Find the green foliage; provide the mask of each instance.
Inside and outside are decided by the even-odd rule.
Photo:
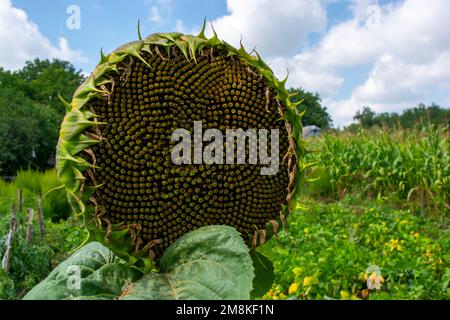
[[[289,99],[294,103],[301,101],[303,102],[296,108],[301,112],[306,111],[302,118],[302,124],[305,126],[311,125],[315,125],[323,129],[329,129],[332,125],[332,120],[326,108],[321,105],[321,100],[320,96],[316,93],[312,93],[301,89],[294,89],[292,88],[287,91],[291,94],[296,94]]]
[[[321,203],[303,198],[303,205],[309,209],[300,208],[288,220],[289,235],[281,231],[279,245],[273,238],[260,251],[273,262],[275,269],[275,283],[270,290],[271,275],[254,262],[255,276],[253,297],[272,299],[450,299],[450,234],[448,228],[448,217],[445,213],[449,190],[449,143],[447,130],[429,129],[388,132],[384,130],[359,131],[355,136],[347,133],[331,134],[315,140],[308,161],[320,161],[308,175],[322,178],[305,186],[303,192],[316,198],[324,197],[327,202]],[[29,248],[24,242],[24,229],[20,230],[14,244],[14,257],[10,275],[0,274],[0,298],[20,298],[34,285],[40,281],[84,239],[85,233],[71,221],[54,224],[46,219],[47,235],[44,242],[36,233],[36,244]],[[162,273],[146,276],[132,288],[125,286],[129,278],[123,267],[107,266],[90,278],[90,288],[98,293],[83,298],[109,299],[123,294],[134,299],[164,297],[165,287],[151,296],[147,289],[157,286],[154,281],[167,285],[166,277]],[[0,253],[1,257],[10,216],[2,214],[8,212],[11,201],[15,201],[17,185],[0,182]],[[371,274],[367,269],[371,264],[380,267],[382,280],[380,290],[368,288],[367,281]],[[53,171],[38,178],[44,185],[57,186]],[[34,193],[25,188],[25,206],[36,206]],[[172,276],[171,264],[181,264],[178,259],[170,258],[166,268],[162,263],[161,270]],[[182,246],[173,252],[173,258],[192,251],[189,247]],[[190,270],[190,277],[197,281],[202,280],[202,272]],[[25,173],[18,176],[25,180],[34,174]],[[418,215],[422,202],[425,215]],[[24,226],[25,218],[23,214],[18,217]],[[193,248],[205,246],[192,242]],[[427,190],[421,199],[419,190]],[[197,237],[198,242],[208,241],[203,238]],[[117,284],[109,286],[104,281]],[[340,201],[328,203],[331,199]],[[45,290],[47,295],[53,290]]]
[[[98,243],[92,242],[82,248],[52,271],[46,279],[35,287],[26,295],[24,299],[107,299],[118,298],[131,300],[138,299],[248,299],[252,289],[253,271],[252,263],[247,247],[236,230],[227,226],[207,226],[193,231],[180,238],[166,250],[160,261],[161,273],[150,273],[137,280],[141,275],[133,268],[126,265],[124,261],[114,255],[110,250]]]
[[[280,245],[273,240],[261,249],[265,254],[274,260],[276,283],[263,298],[272,299],[283,299],[291,297],[302,299],[356,299],[360,298],[381,299],[450,299],[449,283],[450,245],[450,234],[447,228],[439,227],[435,220],[416,216],[409,210],[388,209],[382,201],[355,205],[355,199],[347,196],[341,203],[325,204],[309,201],[306,205],[310,210],[300,209],[288,219],[289,235],[283,231],[280,235]],[[380,290],[368,288],[367,281],[372,272],[367,268],[373,264],[380,268]]]
[[[30,167],[41,168],[46,167],[51,154],[54,152],[58,137],[59,123],[61,117],[49,107],[31,100],[23,93],[13,88],[1,88],[0,94],[0,175],[13,175],[18,168],[26,168]]]
[[[71,100],[73,94],[78,87],[84,80],[81,70],[76,70],[72,64],[68,62],[55,59],[53,61],[36,59],[33,61],[27,61],[24,67],[15,73],[22,83],[22,88],[29,98],[34,101],[48,106],[53,110],[62,115],[65,113],[65,108],[59,99],[59,95],[67,101]]]
[[[307,185],[305,191],[309,194],[339,199],[346,193],[358,192],[369,198],[388,197],[390,200],[418,210],[422,213],[428,213],[441,216],[448,215],[450,208],[449,204],[450,186],[450,142],[447,129],[438,129],[431,126],[418,131],[410,130],[391,132],[384,130],[361,131],[356,134],[328,134],[319,140],[315,140],[311,148],[315,150],[308,155],[309,162],[319,162],[309,173],[309,178],[320,177],[320,179]]]
[[[0,299],[16,299],[21,297],[33,286],[47,276],[50,271],[86,238],[86,233],[79,226],[79,222],[71,219],[52,224],[62,218],[67,218],[70,213],[66,195],[64,190],[56,190],[43,198],[44,221],[46,233],[43,239],[40,235],[36,217],[37,207],[37,192],[44,193],[60,185],[54,170],[41,173],[29,170],[20,172],[15,182],[9,183],[0,180],[0,258],[2,258],[5,250],[4,245],[9,229],[11,217],[11,205],[14,204],[17,210],[17,191],[19,187],[23,188],[23,212],[17,212],[18,228],[14,237],[12,255],[9,274],[0,275]],[[25,209],[30,208],[35,209],[34,232],[34,240],[32,246],[27,245],[25,240],[26,236],[27,219]]]
[[[0,220],[5,217],[11,213],[11,205],[13,204],[17,207],[17,187],[15,183],[6,182],[0,179]],[[23,204],[24,208],[37,208],[37,203],[36,194],[26,189],[23,192],[23,199],[24,203]],[[0,232],[0,237],[2,234]]]
[[[430,107],[423,104],[420,104],[416,107],[404,110],[401,115],[394,113],[383,113],[377,114],[366,105],[362,110],[357,112],[354,118],[362,128],[382,127],[410,129],[427,127],[431,125],[445,126],[449,129],[450,125],[450,110],[441,107],[433,103]],[[355,129],[354,124],[351,129]]]
[[[272,259],[275,267],[276,283],[263,298],[274,299],[296,298],[301,299],[450,299],[449,285],[450,281],[450,233],[448,229],[450,182],[450,144],[448,130],[444,128],[427,127],[420,130],[389,131],[385,129],[359,130],[355,133],[330,133],[310,143],[307,162],[317,162],[307,173],[308,179],[319,178],[302,186],[304,196],[302,206],[288,220],[289,234],[280,233],[280,245],[273,240],[261,249],[263,253]],[[368,279],[377,279],[380,289],[368,285]],[[375,265],[380,268],[380,274],[370,271],[369,267]],[[311,196],[322,202],[308,200]]]
[[[7,213],[9,210],[8,204],[9,205],[15,201],[16,193],[17,190],[15,184],[10,183],[3,181],[5,180],[0,179],[0,210],[2,209],[6,211]]]
[[[376,115],[376,113],[369,108],[371,107],[365,106],[362,111],[358,111],[354,117],[354,120],[358,121],[359,124],[364,128],[370,128],[374,126],[377,123],[375,119]]]
[[[28,62],[23,69],[13,73],[0,69],[0,175],[14,175],[17,169],[25,169],[29,167],[40,169],[47,168],[49,159],[54,155],[60,126],[65,109],[58,97],[58,93],[68,101],[83,79],[79,71],[76,71],[70,63],[57,60],[51,61],[38,59],[32,62]]]
[[[15,184],[18,189],[27,190],[28,190],[35,194],[40,193],[42,193],[41,179],[41,175],[39,172],[31,170],[19,170],[15,179]]]
[[[249,299],[252,288],[252,281],[254,277],[252,261],[248,253],[248,248],[237,231],[233,227],[223,226],[207,226],[192,231],[180,238],[166,250],[160,260],[161,273],[150,273],[135,283],[134,287],[122,298],[127,299],[191,299],[198,300],[221,299]]]
[[[60,188],[61,184],[54,169],[48,170],[41,175],[41,185],[43,197],[43,210],[46,216],[54,221],[57,221],[62,219],[66,219],[70,216],[71,212],[67,197],[66,191],[64,189]]]
[[[32,198],[33,200],[27,207],[37,208],[37,194],[40,193],[43,197],[43,208],[44,216],[55,221],[68,218],[70,214],[70,207],[67,198],[67,194],[63,188],[58,188],[62,185],[58,178],[55,170],[51,169],[41,173],[41,172],[31,170],[19,171],[13,183],[0,183],[0,194],[4,195],[9,195],[10,203],[15,202],[16,190],[21,189],[28,193],[23,197],[26,199]],[[2,184],[10,189],[3,192],[1,192]]]
[[[52,269],[64,259],[68,257],[69,252],[79,246],[86,235],[81,229],[74,224],[63,222],[54,224],[47,220],[45,222],[47,234],[42,239],[39,233],[39,228],[36,222],[34,224],[34,238],[33,245],[28,245],[25,240],[26,236],[26,219],[25,214],[18,213],[18,229],[14,238],[12,256],[10,262],[10,271],[8,275],[0,276],[0,295],[0,299],[15,299],[20,298],[29,290],[47,276]],[[10,216],[0,216],[0,257],[3,257],[4,251],[4,243],[9,226],[9,220]],[[9,290],[1,289],[3,287],[7,286]]]
[[[400,123],[403,128],[412,128],[417,127],[417,123],[420,126],[426,126],[430,124],[439,125],[450,127],[450,109],[445,109],[433,103],[430,107],[420,103],[417,107],[405,110],[400,117]]]
[[[251,298],[256,298],[260,297],[266,293],[271,287],[274,281],[275,277],[274,272],[274,268],[272,262],[266,256],[254,250],[251,253],[255,275],[253,282],[253,289],[251,293]]]
[[[3,299],[14,298],[15,294],[14,289],[14,284],[13,282],[3,270],[4,269],[0,269],[0,299]]]
[[[139,274],[136,270],[128,268],[122,259],[116,257],[110,250],[99,243],[95,242],[91,242],[76,252],[52,271],[45,280],[34,287],[24,298],[26,300],[52,300],[73,299],[88,298],[105,299],[107,298],[112,299],[119,296],[124,288],[134,281],[138,280]]]

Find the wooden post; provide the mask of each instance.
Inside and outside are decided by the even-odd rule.
[[[41,237],[44,237],[45,235],[45,227],[43,219],[43,211],[42,200],[42,196],[40,192],[38,194],[38,222],[39,224]]]
[[[19,189],[17,190],[18,198],[18,212],[21,213],[22,213],[23,207],[23,190]]]
[[[12,250],[12,245],[15,232],[17,228],[17,219],[14,204],[12,204],[11,209],[12,213],[12,217],[11,219],[9,232],[6,239],[5,246],[5,251],[1,264],[2,269],[7,273],[9,272],[10,265],[10,261]]]
[[[27,215],[28,221],[26,237],[26,241],[28,245],[32,245],[33,239],[33,224],[34,210],[30,208],[27,208]]]

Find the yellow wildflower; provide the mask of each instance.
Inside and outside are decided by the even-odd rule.
[[[288,294],[292,294],[296,292],[298,289],[298,284],[296,283],[292,283],[289,288],[288,290]]]
[[[402,250],[402,246],[400,244],[398,239],[391,239],[388,244],[391,252],[395,250],[401,251]]]
[[[350,299],[350,294],[346,291],[340,291],[340,293],[341,299],[346,300]]]
[[[418,239],[420,235],[418,232],[413,233],[415,232],[411,232],[412,236],[416,239]]]
[[[369,276],[367,272],[361,272],[359,275],[359,280],[364,281],[362,282],[366,282]]]
[[[426,247],[426,251],[425,255],[428,259],[429,258],[432,256],[431,250],[431,246],[427,245]]]
[[[292,269],[292,271],[296,276],[300,275],[303,271],[303,269],[299,267],[296,267]]]
[[[314,276],[305,277],[303,281],[303,285],[304,287],[309,286],[315,283],[316,283],[317,278],[313,275]]]

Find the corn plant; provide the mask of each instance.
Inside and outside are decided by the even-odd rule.
[[[317,192],[327,196],[340,197],[347,192],[362,192],[365,196],[373,198],[386,197],[415,205],[419,208],[421,213],[427,212],[444,215],[449,213],[450,175],[450,142],[448,130],[444,128],[428,127],[419,131],[409,130],[404,130],[389,132],[383,129],[359,132],[354,135],[343,133],[337,135],[333,134],[327,134],[320,140],[314,140],[316,145],[310,147],[316,151],[308,155],[311,160],[319,162],[318,166],[310,171],[310,175],[321,175],[321,181],[316,183],[316,187],[312,186]],[[321,187],[319,191],[317,186]]]

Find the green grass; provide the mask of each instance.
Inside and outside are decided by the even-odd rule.
[[[7,183],[0,179],[0,220],[4,216],[9,216],[11,212],[11,204],[13,204],[17,207],[17,193],[18,187],[13,183]],[[31,208],[37,208],[37,202],[36,195],[32,192],[26,189],[23,192],[23,196],[24,202],[23,204],[24,208],[30,207]]]
[[[28,190],[34,194],[41,193],[42,193],[43,185],[42,180],[43,182],[43,174],[39,172],[35,171],[29,169],[29,170],[24,171],[22,170],[17,172],[17,173],[16,177],[14,181],[15,186],[19,189],[26,190]]]
[[[54,169],[41,172],[31,170],[19,171],[15,179],[11,184],[0,180],[0,215],[9,213],[12,202],[17,206],[17,189],[23,190],[24,208],[28,207],[37,209],[37,194],[40,193],[43,197],[43,206],[44,216],[55,221],[68,218],[70,214],[70,207],[67,200],[66,192],[62,189],[58,189],[61,185]]]

